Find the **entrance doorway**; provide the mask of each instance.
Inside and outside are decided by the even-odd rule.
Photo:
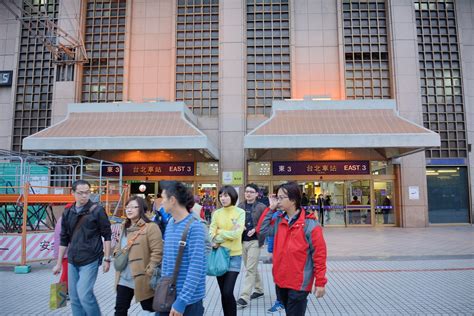
[[[396,223],[395,216],[393,201],[395,201],[393,192],[394,188],[392,181],[378,181],[377,179],[374,183],[374,190],[375,210],[376,217],[374,222],[378,225],[393,225]]]
[[[393,180],[377,180],[361,179],[363,180],[320,181],[298,182],[303,193],[304,192],[308,202],[304,207],[312,211],[315,211],[321,224],[331,226],[358,226],[381,225],[393,225],[396,223],[393,203],[394,199],[393,188]]]

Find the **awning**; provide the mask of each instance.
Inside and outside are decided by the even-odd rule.
[[[273,101],[273,111],[272,116],[246,135],[244,139],[244,147],[248,149],[328,148],[360,148],[375,149],[388,158],[398,157],[431,147],[440,146],[440,138],[438,134],[399,116],[396,110],[395,100],[356,100],[334,101],[289,101]]]
[[[217,148],[202,131],[197,128],[197,119],[183,102],[135,103],[82,103],[69,105],[67,117],[62,121],[54,125],[28,137],[23,140],[23,149],[28,150],[145,150],[189,149],[204,150],[215,159],[219,159],[219,153]]]

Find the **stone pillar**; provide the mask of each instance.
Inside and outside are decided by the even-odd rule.
[[[21,25],[9,11],[0,6],[2,8],[0,11],[0,70],[5,71],[13,71],[12,79],[12,86],[0,86],[0,149],[11,150],[12,140],[15,94],[16,90],[18,57],[20,34]]]
[[[302,99],[305,95],[320,96],[328,96],[335,100],[341,99],[341,89],[344,85],[341,81],[341,70],[344,66],[342,56],[340,54],[342,42],[339,42],[339,34],[342,34],[342,24],[338,26],[338,1],[330,0],[315,1],[311,0],[296,0],[290,2],[291,26],[290,32],[292,75],[291,82],[293,99]]]
[[[408,0],[390,1],[389,14],[389,20],[392,24],[391,43],[393,48],[392,65],[392,76],[393,96],[396,100],[399,113],[403,117],[422,126],[422,111],[420,85],[420,78],[417,54],[416,19],[412,1]],[[401,209],[404,227],[424,227],[428,225],[428,205],[427,196],[426,163],[424,151],[401,158],[400,180],[401,188]],[[414,190],[418,190],[418,198],[408,196],[410,187]]]
[[[176,11],[175,0],[145,0],[143,1],[130,1],[127,14],[131,15],[127,29],[131,39],[126,48],[126,58],[124,82],[125,93],[124,101],[140,102],[160,99],[171,102],[175,97],[175,83],[174,85],[176,47],[175,42],[175,25]]]
[[[246,87],[245,80],[246,76],[244,72],[245,64],[245,6],[243,1],[226,0],[220,1],[219,14],[219,36],[220,40],[219,51],[219,109],[220,173],[220,181],[222,184],[222,172],[237,171],[245,171],[246,162],[243,147],[243,139],[245,134],[246,124],[246,112],[245,91]]]
[[[474,36],[474,2],[470,0],[460,0],[456,2],[456,13],[460,44],[462,68],[462,77],[464,101],[465,118],[467,129],[467,143],[473,145],[474,143]],[[471,220],[473,223],[474,213],[474,152],[472,148],[468,153],[469,173],[470,200]]]

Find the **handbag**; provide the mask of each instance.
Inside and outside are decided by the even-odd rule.
[[[133,244],[140,234],[146,227],[146,225],[143,225],[141,229],[137,232],[135,236],[128,241],[126,247],[123,248],[118,251],[114,254],[114,266],[115,270],[119,272],[123,271],[126,267],[128,263],[128,259],[129,251]],[[120,244],[123,237],[123,232],[120,239]]]
[[[182,260],[183,255],[186,244],[187,234],[189,230],[191,225],[195,220],[192,216],[182,233],[182,237],[179,243],[179,249],[174,268],[173,275],[169,276],[161,277],[158,282],[156,286],[153,301],[153,309],[158,312],[163,313],[169,313],[173,304],[176,300],[176,282]]]
[[[230,265],[230,249],[225,247],[221,246],[212,250],[208,257],[207,268],[207,276],[221,276],[226,273],[229,269]]]
[[[50,299],[49,306],[51,310],[53,310],[64,307],[67,305],[67,291],[66,284],[62,282],[58,283],[51,284],[50,289]]]

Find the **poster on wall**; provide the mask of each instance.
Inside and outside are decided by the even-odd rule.
[[[408,190],[409,192],[409,199],[412,200],[419,200],[419,187],[417,186],[409,186]]]
[[[243,183],[243,172],[241,171],[224,171],[222,175],[222,182],[223,184],[232,185],[242,185]]]

